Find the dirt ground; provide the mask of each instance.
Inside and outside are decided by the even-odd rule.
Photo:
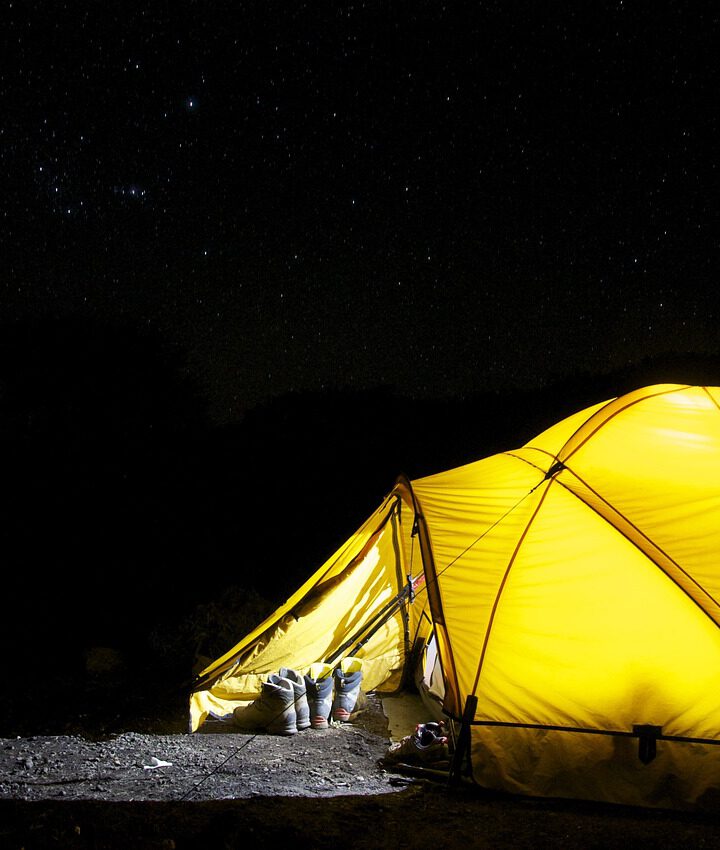
[[[562,801],[533,800],[492,793],[470,785],[450,786],[443,776],[419,776],[398,768],[388,769],[380,763],[390,741],[380,700],[370,695],[348,725],[333,726],[326,731],[307,730],[291,737],[241,734],[226,727],[191,735],[175,727],[169,732],[119,731],[95,739],[78,733],[0,738],[0,848],[229,848],[256,843],[262,847],[298,842],[304,848],[351,847],[356,850],[381,846],[404,848],[505,848],[720,847],[720,820],[710,816]]]

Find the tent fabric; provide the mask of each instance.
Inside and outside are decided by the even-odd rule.
[[[233,697],[245,688],[243,676],[258,674],[281,659],[316,660],[401,590],[405,576],[422,572],[424,583],[413,602],[398,609],[376,642],[366,644],[373,687],[398,686],[405,665],[418,658],[427,666],[429,639],[442,674],[443,711],[458,723],[467,705],[473,708],[469,770],[486,787],[524,793],[672,807],[715,803],[720,792],[720,467],[720,388],[657,384],[595,405],[566,418],[519,448],[414,481],[402,480],[366,524],[274,617],[206,671],[206,689],[194,693],[196,721],[214,698]],[[315,609],[312,630],[285,619],[312,590],[332,580],[338,582]]]
[[[374,633],[357,653],[363,660],[363,687],[389,693],[400,687],[410,637],[422,629],[429,630],[430,622],[426,617],[424,627],[412,617],[415,612],[420,615],[423,606],[413,607],[410,616],[405,608],[397,608],[387,620],[382,614],[407,583],[397,500],[388,498],[351,538],[285,603],[227,653],[201,672],[191,697],[190,728],[197,731],[211,713],[222,716],[258,696],[264,677],[282,667],[290,667],[305,672],[312,663],[333,657],[349,638],[356,637],[356,643],[366,637],[370,626]],[[354,643],[342,655],[353,655]]]

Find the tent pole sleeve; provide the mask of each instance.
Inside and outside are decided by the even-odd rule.
[[[411,603],[415,600],[411,574],[413,569],[412,558],[409,566],[405,565],[399,537],[399,531],[398,527],[401,521],[402,498],[397,493],[395,508],[391,516],[391,526],[393,549],[395,557],[396,571],[396,576],[399,587],[403,581],[403,577],[405,574],[409,585],[408,601]],[[400,611],[402,619],[404,639],[405,658],[410,655],[410,623],[407,609],[403,606]]]
[[[433,621],[433,627],[438,644],[440,662],[446,689],[444,703],[444,708],[450,714],[457,717],[460,713],[461,693],[451,644],[447,631],[440,592],[438,578],[428,526],[412,487],[412,483],[405,475],[401,475],[396,481],[396,489],[413,509],[426,583],[426,590]]]

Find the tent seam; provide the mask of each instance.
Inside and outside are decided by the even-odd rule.
[[[609,525],[646,557],[680,590],[717,626],[720,627],[720,622],[696,599],[668,573],[653,555],[605,516],[578,493],[571,489],[566,482],[558,480],[558,484]],[[693,585],[703,594],[720,610],[720,603],[676,561],[636,525],[573,470],[567,467],[567,471],[573,475],[577,480],[607,506],[643,539],[654,548],[673,565]]]
[[[496,614],[499,607],[501,597],[508,580],[511,570],[516,560],[521,547],[548,494],[550,485],[554,479],[550,479],[548,485],[539,500],[531,517],[526,524],[522,534],[515,547],[497,591],[486,629],[475,678],[471,692],[474,696],[476,694]],[[537,489],[538,484],[533,490]]]
[[[566,457],[566,461],[575,454],[606,425],[613,419],[630,408],[650,398],[654,398],[688,389],[691,385],[680,385],[668,390],[664,390],[656,393],[645,395],[628,403],[614,412],[609,416],[601,421],[575,448],[570,451]],[[576,430],[564,444],[562,448],[558,453],[558,460],[562,456],[563,452],[574,438],[582,429],[586,425],[603,411],[617,399],[617,398],[610,401],[598,411],[591,416],[581,425]]]

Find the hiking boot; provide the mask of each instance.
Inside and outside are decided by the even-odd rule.
[[[306,688],[306,696],[309,708],[310,724],[313,729],[328,729],[328,721],[331,711],[333,695],[332,696],[333,686],[332,669],[331,665],[320,662],[311,665],[308,672],[304,677]]]
[[[288,668],[281,668],[278,672],[278,676],[285,678],[291,682],[294,692],[294,707],[296,714],[296,723],[298,731],[306,729],[310,727],[310,714],[304,677],[298,671]]]
[[[351,714],[355,707],[360,690],[362,678],[362,659],[354,657],[347,657],[342,659],[339,666],[334,671],[335,692],[332,705],[332,716],[335,721],[342,722],[348,722]]]
[[[394,764],[403,763],[421,765],[434,764],[449,760],[449,753],[446,736],[437,736],[432,730],[425,729],[420,733],[406,736],[400,741],[390,745],[383,760],[384,764]]]
[[[420,723],[416,725],[415,734],[423,744],[427,744],[431,743],[438,737],[446,737],[445,721],[433,722]]]
[[[265,730],[269,733],[283,735],[292,735],[297,733],[296,713],[294,708],[295,694],[292,682],[273,673],[263,683],[260,697],[246,707],[239,707],[234,710],[234,721],[237,726],[250,730]]]

